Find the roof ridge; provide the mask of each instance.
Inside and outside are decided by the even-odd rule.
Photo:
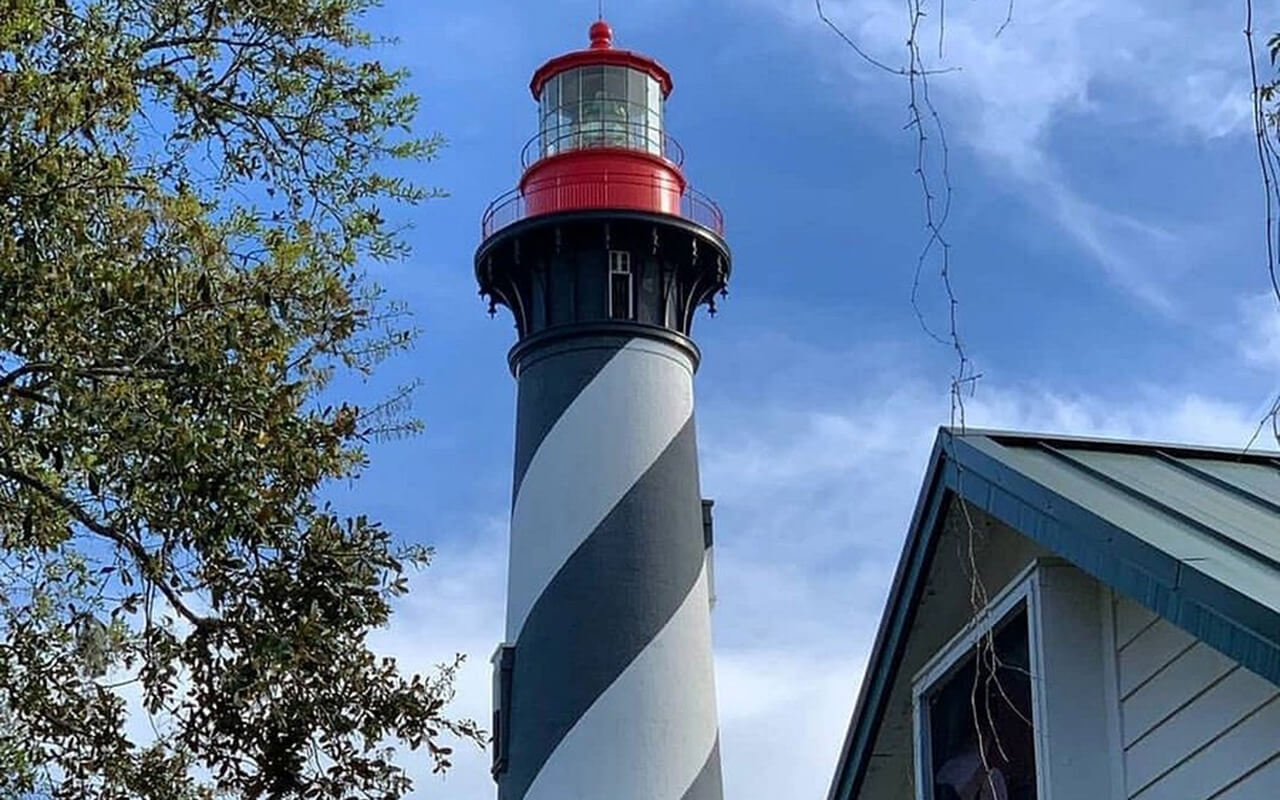
[[[1132,439],[1113,437],[1075,435],[1013,430],[950,426],[941,426],[942,431],[962,439],[987,438],[998,444],[1033,446],[1043,444],[1072,446],[1082,449],[1106,450],[1147,454],[1163,451],[1171,455],[1262,464],[1280,469],[1280,450],[1261,449],[1254,447],[1242,448]]]

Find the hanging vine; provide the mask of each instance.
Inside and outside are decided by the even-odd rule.
[[[822,0],[814,0],[818,18],[866,63],[890,76],[907,81],[907,121],[903,128],[915,135],[915,175],[921,190],[925,236],[914,266],[909,302],[917,321],[927,338],[950,349],[954,358],[949,384],[951,435],[944,440],[948,461],[957,468],[954,523],[964,527],[957,541],[957,559],[970,584],[969,603],[976,618],[988,608],[990,597],[978,566],[978,554],[985,539],[960,488],[964,479],[954,452],[955,437],[964,435],[966,428],[965,395],[972,397],[979,377],[960,332],[960,304],[953,279],[952,245],[946,233],[954,195],[950,172],[950,152],[943,121],[930,95],[930,77],[956,71],[958,67],[929,68],[925,65],[921,44],[923,26],[928,15],[925,0],[905,0],[908,26],[906,66],[895,67],[868,52],[824,11]],[[994,731],[992,697],[998,696],[1013,706],[997,676],[1004,667],[995,648],[994,625],[976,643],[974,678],[969,697],[983,779],[993,797],[997,791],[993,755],[998,754],[1007,759],[1006,750],[998,736],[988,742],[981,733],[988,726]],[[926,266],[936,263],[936,275],[946,301],[945,331],[931,324],[921,304],[920,297]],[[937,51],[939,60],[945,57],[945,0],[939,0]],[[1006,16],[994,34],[1000,36],[1013,21],[1014,1],[1009,0]]]
[[[1252,0],[1245,0],[1245,25],[1244,32],[1249,62],[1252,90],[1251,95],[1255,141],[1264,198],[1264,219],[1266,266],[1272,292],[1277,301],[1277,313],[1280,313],[1280,277],[1277,270],[1277,250],[1280,246],[1277,238],[1280,234],[1276,224],[1275,213],[1280,204],[1280,179],[1278,175],[1280,159],[1272,134],[1280,130],[1280,114],[1275,107],[1280,98],[1280,80],[1274,78],[1265,82],[1260,82],[1256,49]],[[1269,426],[1274,439],[1280,444],[1280,393],[1271,400],[1268,410],[1260,421],[1246,448],[1252,447],[1263,430]],[[1280,58],[1280,34],[1272,34],[1267,43],[1270,65],[1274,71]]]

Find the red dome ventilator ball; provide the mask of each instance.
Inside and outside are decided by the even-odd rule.
[[[592,49],[607,49],[612,47],[613,33],[611,26],[602,19],[594,23],[590,28],[589,33]]]

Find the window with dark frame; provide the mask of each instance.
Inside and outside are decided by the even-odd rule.
[[[1023,602],[989,632],[983,636],[957,664],[923,696],[926,712],[923,724],[928,735],[924,769],[932,791],[925,796],[931,800],[1035,800],[1037,789],[1027,606]]]
[[[617,147],[646,151],[656,155],[665,155],[662,122],[664,98],[658,80],[640,70],[617,66],[586,66],[567,70],[546,80],[539,96],[540,113],[541,155],[546,156],[582,148]]]
[[[613,319],[634,319],[633,278],[631,270],[630,253],[626,251],[612,250],[609,253],[609,317]]]
[[[491,773],[495,776],[507,770],[509,751],[509,727],[511,682],[514,659],[514,647],[505,644],[500,646],[493,660],[492,764]]]

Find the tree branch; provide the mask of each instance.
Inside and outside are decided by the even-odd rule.
[[[29,362],[0,377],[0,388],[7,388],[26,375],[41,372],[46,372],[56,368],[56,364],[49,362]]]
[[[140,542],[105,524],[86,511],[77,503],[38,479],[9,468],[2,468],[0,475],[9,479],[39,494],[69,514],[78,522],[92,532],[124,548],[141,566],[141,577],[162,592],[173,608],[198,629],[207,630],[218,627],[224,622],[216,618],[199,615],[190,609],[177,591],[164,580],[158,568],[157,560]]]

